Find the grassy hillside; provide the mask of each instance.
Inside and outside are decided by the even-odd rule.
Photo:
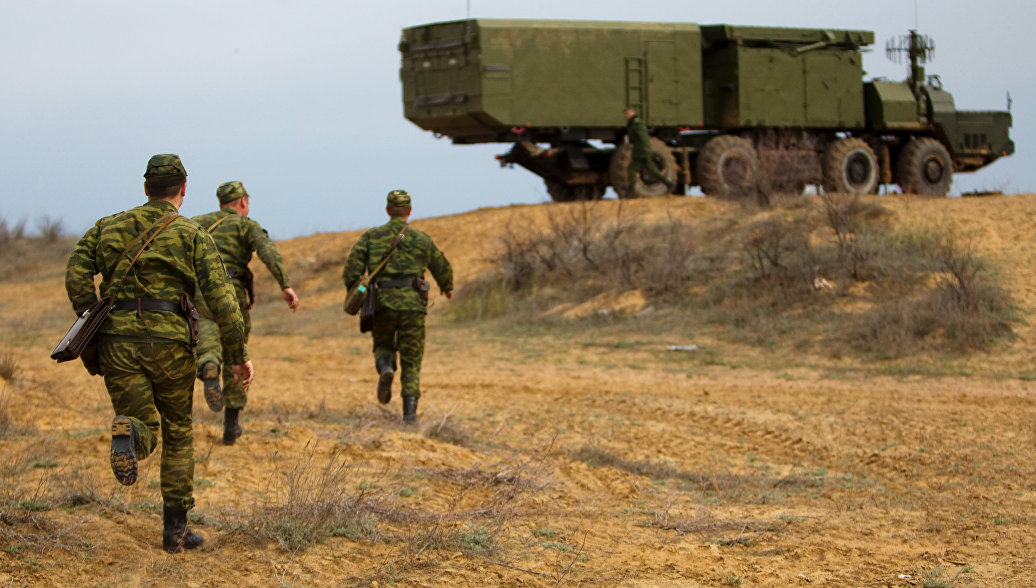
[[[976,199],[875,198],[858,203],[869,248],[849,264],[822,201],[792,202],[766,212],[698,198],[508,207],[415,221],[448,254],[457,272],[457,297],[431,307],[418,427],[402,428],[398,395],[386,409],[376,404],[370,342],[342,312],[341,265],[360,232],[315,235],[280,243],[304,307],[295,315],[287,311],[264,270],[259,267],[252,350],[258,373],[244,417],[245,436],[232,448],[220,444],[220,421],[195,391],[195,525],[207,538],[200,552],[170,557],[161,551],[157,454],[142,463],[140,482],[128,489],[114,482],[107,461],[111,407],[101,381],[73,364],[54,365],[46,355],[71,319],[63,289],[64,242],[26,265],[27,253],[4,257],[0,302],[0,585],[624,585],[1007,585],[1026,582],[1036,564],[1031,543],[1035,464],[1029,312],[1036,304],[1036,278],[1029,262],[1036,197],[1007,196]],[[914,329],[912,343],[882,352],[850,336],[887,302],[900,296],[902,315],[882,315],[886,329],[952,280],[955,268],[975,278],[981,294],[997,293],[1007,330],[956,346],[952,327]],[[939,265],[939,260],[970,259],[963,265]]]

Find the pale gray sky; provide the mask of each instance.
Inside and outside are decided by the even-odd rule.
[[[455,146],[417,128],[402,117],[397,44],[403,27],[448,20],[470,17],[659,21],[863,29],[875,31],[877,41],[864,60],[869,75],[903,79],[906,68],[885,59],[885,41],[916,26],[934,38],[938,52],[927,73],[939,75],[961,109],[1005,109],[1008,90],[1013,98],[1015,154],[975,174],[956,175],[951,194],[976,189],[1036,192],[1036,171],[1026,154],[1034,143],[1036,81],[1027,64],[1036,4],[1021,0],[917,0],[893,0],[724,0],[585,1],[385,0],[366,2],[318,0],[184,0],[172,3],[149,0],[0,0],[0,217],[33,225],[45,215],[62,220],[69,230],[79,234],[96,219],[142,202],[142,176],[148,156],[171,151],[181,155],[190,176],[183,214],[198,215],[216,208],[215,189],[223,180],[242,180],[253,197],[253,215],[277,238],[366,227],[383,222],[384,193],[398,186],[412,191],[415,219],[510,203],[536,203],[548,200],[541,179],[522,169],[499,169],[492,156],[507,151],[508,145]]]

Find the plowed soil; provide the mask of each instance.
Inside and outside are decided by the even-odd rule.
[[[546,326],[450,321],[446,299],[438,298],[430,312],[418,426],[401,426],[398,391],[387,408],[377,404],[369,340],[341,310],[341,264],[359,232],[314,235],[280,243],[303,304],[294,316],[285,308],[262,267],[251,348],[257,371],[237,446],[222,446],[220,415],[208,411],[198,384],[194,402],[196,455],[194,528],[207,537],[201,550],[172,556],[162,552],[158,453],[141,463],[138,483],[124,488],[113,479],[108,461],[112,412],[101,378],[90,378],[78,363],[55,365],[47,354],[72,319],[63,290],[63,259],[40,260],[39,270],[0,284],[0,351],[18,366],[12,378],[0,383],[0,518],[0,586],[72,585],[303,586],[542,586],[569,585],[638,586],[1029,586],[1036,570],[1036,403],[1031,395],[1033,326],[1020,324],[1017,338],[986,353],[880,362],[726,343],[718,332],[688,330],[676,316],[644,323],[637,294],[617,293],[612,304],[628,318],[559,320]],[[1036,276],[1033,269],[1036,196],[956,199],[880,198],[902,225],[928,224],[957,232],[1000,269],[1002,282],[1026,313],[1036,307]],[[541,224],[548,205],[483,210],[413,223],[434,238],[456,267],[458,292],[485,270],[497,233]],[[730,203],[683,198],[624,202],[636,214],[700,216],[730,212]]]

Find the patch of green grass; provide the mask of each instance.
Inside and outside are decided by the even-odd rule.
[[[194,478],[194,488],[199,489],[211,487],[214,485],[214,482],[205,478]]]
[[[49,504],[38,498],[29,499],[16,501],[11,504],[11,508],[33,512],[40,512],[49,510],[51,507]]]
[[[465,551],[476,553],[483,553],[491,551],[494,548],[492,535],[484,528],[468,524],[465,529],[456,531],[452,538],[452,542]]]
[[[57,467],[60,463],[55,460],[47,458],[40,458],[33,462],[33,468],[46,469],[53,468]]]
[[[409,487],[401,489],[398,494],[402,497],[412,497],[415,493],[414,489]]]
[[[290,552],[301,551],[319,539],[319,533],[316,528],[304,521],[283,517],[271,523],[267,529],[267,533],[284,549]]]
[[[572,552],[573,548],[566,544],[558,542],[547,542],[540,545],[547,549],[549,549],[566,552]]]
[[[349,520],[346,525],[332,529],[331,535],[335,537],[343,537],[351,540],[358,541],[364,539],[375,541],[380,537],[380,533],[377,519],[371,515],[359,515]]]
[[[553,538],[557,536],[557,532],[551,529],[544,527],[539,527],[534,532],[534,536],[538,537],[549,538]]]
[[[727,576],[725,580],[725,584],[729,586],[739,586],[743,584],[743,579],[739,577],[732,574]]]

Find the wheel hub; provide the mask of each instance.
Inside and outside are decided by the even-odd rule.
[[[724,158],[721,167],[722,180],[724,184],[735,189],[741,187],[746,183],[749,167],[748,163],[740,156],[736,154],[731,154]]]
[[[858,186],[866,183],[869,178],[870,172],[870,166],[867,157],[861,154],[857,154],[849,158],[846,165],[846,177],[851,185]]]
[[[933,157],[928,159],[923,167],[923,171],[925,178],[929,183],[936,184],[940,182],[943,178],[944,170],[942,163],[938,159]]]

